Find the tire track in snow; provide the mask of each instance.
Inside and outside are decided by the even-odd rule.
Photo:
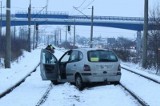
[[[51,90],[53,86],[53,84],[51,82],[48,88],[44,94],[41,98],[36,105],[36,106],[40,106],[41,105],[45,102],[47,98],[49,93]]]

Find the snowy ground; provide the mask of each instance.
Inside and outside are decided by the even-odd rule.
[[[118,86],[111,85],[107,85],[95,87],[88,89],[86,89],[82,91],[77,90],[74,85],[70,85],[69,83],[64,83],[66,84],[61,84],[54,87],[53,88],[49,95],[47,101],[41,106],[134,106],[138,105],[136,101],[129,95],[128,94],[124,89],[117,85]]]
[[[41,48],[37,49],[33,51],[31,52],[33,53],[24,52],[23,56],[17,61],[19,62],[15,61],[11,66],[11,69],[6,69],[0,68],[0,94],[2,94],[5,90],[10,88],[11,87],[21,80],[32,71],[34,70],[39,63],[40,59],[40,54]],[[56,50],[56,54],[55,54],[58,59],[60,58],[60,56],[64,53],[62,52],[58,52],[60,51]]]
[[[147,76],[160,82],[160,75],[156,75],[155,73],[156,71],[152,69],[153,70],[149,69],[151,70],[147,69],[146,70],[139,66],[139,65],[131,63],[122,63],[121,66],[128,69],[131,69],[136,72],[145,76]]]
[[[4,69],[0,68],[0,94],[4,92],[7,89],[11,87],[21,80],[22,79],[32,71],[34,71],[32,70],[36,68],[35,67],[39,64],[40,58],[39,53],[40,55],[40,49],[39,49],[32,51],[32,54],[31,54],[27,52],[24,52],[23,56],[20,58],[18,62],[14,62],[11,66],[11,69]]]
[[[68,84],[70,83],[64,83],[66,84],[53,85],[53,86],[49,94],[47,99],[44,104],[41,105],[46,106],[90,106],[137,106],[139,105],[136,100],[132,97],[119,85],[115,86],[116,85],[105,85],[88,88],[82,91],[77,90],[74,85]],[[24,83],[23,83],[11,92],[4,97],[0,99],[0,105],[3,106],[32,106],[36,105],[48,88],[50,84],[50,81],[42,81],[41,77],[40,76],[40,72],[39,67],[38,67],[36,72],[32,73],[31,76],[26,79]],[[40,53],[40,49],[39,49],[32,51],[32,53],[30,53],[25,52],[24,57],[17,63],[13,64],[11,69],[4,69],[0,68],[0,93],[1,93],[6,89],[7,89],[21,79],[35,68],[39,62]],[[131,90],[150,105],[151,106],[159,106],[160,102],[159,98],[160,98],[160,85],[148,80],[147,80],[129,72],[122,70],[122,76],[121,83]],[[141,71],[137,69],[133,70],[142,73],[140,74],[144,74],[147,76],[152,77],[160,81],[159,76],[157,76],[144,71]],[[56,50],[55,54],[57,58],[61,58],[60,57],[63,53],[63,52]],[[126,66],[126,64],[121,64],[125,67],[132,68],[136,66],[132,65],[134,66]]]
[[[90,105],[93,106],[97,106],[101,105],[101,106],[105,105],[114,106],[135,106],[138,104],[137,103],[123,88],[119,86],[109,85],[100,86],[87,89],[86,89],[82,91],[77,90],[75,86],[68,83],[64,83],[66,84],[53,85],[53,87],[46,101],[42,106],[86,106]],[[39,68],[37,68],[37,71],[27,78],[25,82],[21,84],[18,88],[14,89],[11,93],[7,95],[3,98],[0,101],[1,106],[10,106],[14,104],[14,106],[32,106],[36,105],[48,88],[50,84],[50,81],[43,81],[41,80]]]
[[[160,84],[156,84],[156,83],[141,77],[131,73],[127,71],[122,69],[122,74],[123,72],[122,76],[121,83],[126,86],[133,92],[145,101],[151,106],[160,106],[160,102],[159,97],[160,99],[160,92],[157,91],[160,91]]]
[[[31,76],[26,79],[24,83],[23,83],[18,87],[1,99],[0,102],[1,106],[13,106],[11,105],[16,106],[32,106],[36,105],[38,101],[42,96],[44,94],[50,83],[51,82],[42,81],[40,76],[39,69],[39,68],[36,69],[38,70],[31,75]]]

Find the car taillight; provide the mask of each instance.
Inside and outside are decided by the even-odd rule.
[[[118,71],[122,72],[121,71],[121,65],[118,66]]]
[[[83,68],[85,72],[86,71],[91,71],[90,68],[90,66],[85,64]]]

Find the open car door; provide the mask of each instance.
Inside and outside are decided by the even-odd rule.
[[[58,62],[56,57],[49,51],[45,49],[42,49],[41,51],[40,62],[40,66],[41,76],[43,80],[50,80],[54,81],[58,79]]]
[[[66,67],[69,61],[70,56],[72,51],[71,50],[66,52],[65,52],[61,58],[59,60],[59,65],[60,75],[61,79],[67,79],[67,76]]]

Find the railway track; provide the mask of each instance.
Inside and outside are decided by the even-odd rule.
[[[135,98],[135,101],[136,99],[139,103],[140,104],[143,106],[149,106],[146,101],[145,101],[137,95],[132,91],[125,86],[121,83],[119,85],[127,91],[131,96]]]
[[[33,70],[24,77],[18,82],[14,85],[7,89],[2,93],[0,95],[0,99],[11,92],[25,81],[27,77],[31,76],[32,73],[36,71],[36,70],[39,65],[39,63],[35,68],[34,70]]]
[[[127,87],[120,83],[119,85],[126,91],[136,100],[137,100],[140,105],[143,106],[150,106],[146,103],[148,102],[146,102],[141,98],[138,96],[133,92],[127,88]],[[46,91],[39,101],[37,103],[35,106],[40,106],[45,102],[48,97],[48,95],[52,88],[53,88],[52,83],[51,83]]]
[[[149,106],[149,104],[140,97],[137,95],[135,94],[137,93],[135,93],[131,90],[126,87],[126,86],[121,83],[119,85],[133,97],[141,106]],[[47,98],[49,93],[53,87],[52,84],[53,83],[51,83],[48,88],[44,94],[38,102],[36,106],[40,106],[45,102]],[[159,82],[155,80],[140,74],[133,71],[125,68],[123,66],[122,68],[124,69],[135,74],[145,78],[154,82],[160,84],[160,82]],[[89,89],[87,88],[88,90],[93,87],[89,87]]]
[[[160,81],[153,79],[147,76],[141,74],[133,71],[129,69],[122,67],[121,68],[135,74],[147,79],[152,81],[158,84],[160,84]]]
[[[8,89],[4,92],[1,94],[0,93],[0,98],[4,97],[5,95],[10,93],[11,92],[17,87],[25,81],[27,77],[29,77],[32,73],[36,71],[36,70],[39,65],[39,63],[34,70],[27,75],[20,81],[15,84],[15,85]],[[137,100],[138,101],[140,105],[145,106],[149,106],[146,101],[145,101],[134,93],[134,92],[129,89],[121,83],[119,85],[127,91],[131,96],[135,98],[135,100]],[[39,100],[35,106],[41,106],[46,100],[50,91],[51,91],[53,87],[52,83],[51,82],[43,95],[42,96],[40,100],[39,98]],[[160,82],[158,82],[158,81],[145,76],[135,72],[131,70],[127,69],[123,67],[122,68],[135,74],[140,75],[140,76],[152,81],[156,83],[160,84]]]
[[[138,101],[142,106],[149,106],[149,102],[147,103],[147,101],[144,101],[144,99],[147,100],[146,98],[143,99],[143,98],[140,97],[140,96],[138,96],[139,94],[136,94],[136,92],[134,93],[132,90],[130,90],[131,88],[129,89],[121,83],[119,84],[126,90],[136,99],[138,100]],[[121,67],[123,69],[127,71],[141,77],[149,81],[151,81],[151,82],[159,85],[160,84],[160,81],[157,80],[137,72],[136,72],[132,70],[127,68],[129,68]],[[142,96],[142,95],[141,96]]]
[[[135,93],[131,90],[126,87],[126,86],[121,83],[118,84],[120,87],[121,87],[129,94],[142,106],[149,106],[146,101],[145,101],[137,95],[135,94],[137,93]],[[92,85],[87,88],[88,90],[91,89],[92,89],[92,87],[98,86],[96,85]],[[110,83],[109,84],[110,86]],[[99,84],[98,85],[99,87]],[[101,87],[101,84],[100,85]],[[103,85],[103,84],[102,83],[102,85]],[[105,84],[104,83],[104,85],[105,85]],[[116,84],[116,85],[117,85],[117,84]]]
[[[39,66],[39,63],[33,71],[32,71],[18,82],[13,86],[8,89],[0,95],[0,99],[4,97],[4,99],[6,95],[12,93],[13,90],[17,88],[22,84],[26,82],[24,81],[29,77],[35,72],[36,72],[36,71]],[[41,99],[38,99],[36,105],[34,106],[39,106],[43,104],[46,100],[48,96],[49,93],[53,87],[53,85],[51,82],[48,86],[48,88],[47,86],[45,90],[44,88],[44,94],[41,95],[43,96],[39,98]]]

